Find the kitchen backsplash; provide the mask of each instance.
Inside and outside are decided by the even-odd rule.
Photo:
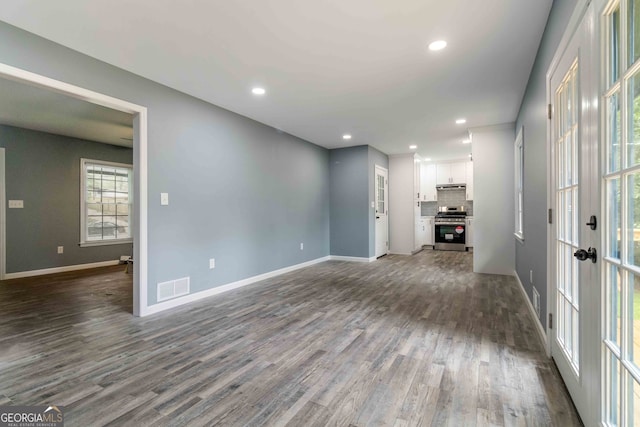
[[[473,201],[466,201],[466,190],[437,190],[438,202],[421,202],[421,216],[434,216],[437,214],[439,206],[464,206],[466,209],[467,215],[472,216],[473,214]]]

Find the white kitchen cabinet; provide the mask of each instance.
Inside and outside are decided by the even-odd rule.
[[[421,163],[417,156],[414,160],[413,179],[414,177],[414,200],[418,201],[421,200],[421,189],[420,185],[421,175]]]
[[[421,201],[437,201],[437,192],[436,187],[437,183],[436,176],[437,173],[435,164],[422,164],[421,169],[420,191],[421,193]]]
[[[465,237],[466,241],[465,245],[467,248],[472,247],[474,246],[473,241],[473,217],[471,216],[467,216],[466,218]]]
[[[434,245],[434,226],[435,216],[430,216],[428,217],[423,217],[425,230],[424,231],[424,236],[423,245],[432,246]]]
[[[425,221],[424,219],[421,219],[417,220],[417,225],[416,244],[417,248],[422,248],[422,247],[425,243]]]
[[[450,184],[464,184],[466,180],[466,162],[458,162],[456,163],[443,163],[437,164],[436,171],[436,175],[437,185]]]
[[[470,200],[469,201],[473,200],[473,194],[474,190],[473,181],[473,163],[474,162],[470,161],[466,163],[466,200]]]

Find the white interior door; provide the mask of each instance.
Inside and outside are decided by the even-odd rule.
[[[378,257],[388,254],[388,202],[388,170],[376,165],[375,168],[375,250],[375,256]]]
[[[594,87],[590,41],[593,37],[592,28],[594,20],[593,7],[590,7],[563,54],[550,71],[549,94],[553,107],[551,126],[551,206],[555,214],[551,225],[549,311],[552,315],[550,329],[550,350],[579,413],[586,425],[597,424],[599,363],[598,304],[598,262],[599,234],[588,225],[591,216],[599,212],[600,206],[598,194],[597,155],[598,139],[593,127],[597,120],[596,110],[588,107]]]
[[[606,70],[602,104],[605,110],[604,154],[602,166],[603,209],[605,217],[603,232],[604,250],[602,278],[604,282],[601,309],[604,314],[604,326],[602,335],[603,403],[602,421],[608,425],[625,426],[640,426],[640,0],[620,0],[604,11],[603,32]]]

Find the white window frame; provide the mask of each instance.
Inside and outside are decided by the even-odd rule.
[[[522,242],[524,241],[524,172],[524,155],[523,132],[523,127],[521,127],[514,142],[514,196],[514,212],[515,220],[514,225],[515,230],[514,234],[517,239]]]
[[[80,193],[80,247],[89,247],[110,245],[127,244],[133,243],[133,237],[123,239],[95,240],[87,241],[87,232],[86,225],[87,221],[86,216],[87,211],[86,206],[86,199],[87,165],[92,165],[109,166],[129,169],[129,219],[130,217],[129,226],[130,228],[129,235],[133,236],[133,203],[135,202],[133,199],[134,194],[133,189],[133,165],[92,159],[80,158],[80,178],[81,188]]]

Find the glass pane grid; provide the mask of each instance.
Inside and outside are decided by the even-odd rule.
[[[86,240],[91,241],[126,239],[131,239],[130,216],[131,211],[130,194],[130,179],[131,169],[93,164],[86,164],[85,183],[86,188],[85,201],[85,214]]]
[[[579,329],[580,321],[579,302],[580,298],[577,261],[573,255],[579,244],[578,222],[579,218],[578,199],[578,153],[577,146],[579,113],[578,96],[579,90],[577,82],[578,72],[576,61],[572,66],[556,92],[555,98],[557,107],[554,126],[556,130],[555,137],[556,199],[558,216],[556,224],[556,305],[558,324],[555,334],[561,348],[575,372],[579,376],[580,356]]]

